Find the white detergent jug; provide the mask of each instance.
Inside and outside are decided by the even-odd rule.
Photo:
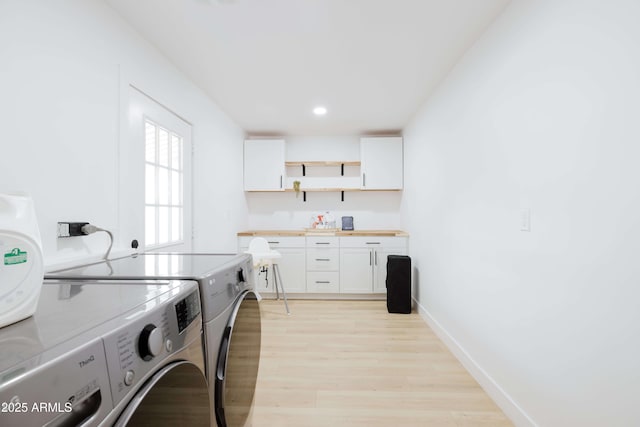
[[[44,271],[41,241],[33,203],[30,197],[24,194],[6,194],[0,193],[0,328],[24,319],[30,316],[35,312],[44,276]]]

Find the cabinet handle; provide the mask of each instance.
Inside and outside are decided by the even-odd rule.
[[[366,187],[366,175],[363,171],[362,178],[362,186],[365,187]]]
[[[283,186],[283,175],[280,175],[280,187],[282,190]]]
[[[331,243],[329,242],[315,242],[316,245],[328,245]]]
[[[377,250],[375,253],[375,264],[377,267],[378,263]]]
[[[370,252],[370,267],[372,264],[372,252]]]
[[[315,281],[316,284],[330,284],[330,281]]]
[[[319,261],[329,261],[331,260],[327,258],[323,258],[319,259],[317,258],[314,260]]]
[[[379,242],[366,242],[367,245],[378,245],[381,243]]]

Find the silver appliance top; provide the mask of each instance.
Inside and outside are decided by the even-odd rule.
[[[51,353],[46,359],[53,358],[58,353],[64,354],[66,347],[76,347],[73,338],[82,334],[85,341],[94,338],[98,338],[117,324],[109,324],[107,328],[101,326],[139,307],[140,311],[148,309],[147,304],[157,304],[160,296],[166,293],[168,298],[182,282],[156,281],[149,281],[134,283],[123,281],[105,286],[99,282],[47,282],[43,285],[37,309],[34,315],[24,320],[0,329],[0,385],[9,380],[14,367],[37,357],[42,363],[42,354],[46,352]],[[53,353],[49,350],[56,348]]]
[[[247,254],[220,254],[198,253],[142,253],[115,259],[53,272],[45,274],[46,279],[60,278],[69,279],[77,278],[86,279],[123,279],[127,280],[146,279],[170,279],[203,280],[221,270],[239,264],[244,260],[251,257]]]
[[[50,281],[43,284],[37,309],[32,317],[0,329],[0,401],[12,404],[19,409],[2,415],[2,426],[45,425],[49,426],[79,425],[95,427],[121,407],[165,360],[192,342],[201,347],[202,320],[200,316],[200,303],[197,283],[193,281],[121,281],[117,283],[71,281]]]
[[[112,283],[122,280],[158,279],[163,280],[193,280],[199,283],[203,321],[206,322],[218,317],[244,290],[254,288],[253,260],[250,254],[174,253],[144,253],[57,271],[45,274],[45,279],[72,280],[97,280]]]

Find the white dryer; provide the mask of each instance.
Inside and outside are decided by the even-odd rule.
[[[252,257],[246,254],[164,253],[153,252],[134,255],[45,274],[48,279],[111,281],[116,284],[121,280],[166,279],[194,280],[198,282],[201,297],[206,359],[206,371],[211,399],[211,424],[221,427],[243,427],[250,416],[259,366],[261,339],[260,309],[257,296],[254,291]]]
[[[116,285],[106,286],[98,282],[60,282],[48,282],[43,286],[39,304],[33,317],[0,330],[0,402],[5,402],[0,418],[1,426],[93,426],[176,425],[209,425],[210,400],[204,372],[200,309],[197,286],[194,282],[174,281],[122,282]]]

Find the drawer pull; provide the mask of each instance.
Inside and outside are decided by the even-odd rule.
[[[327,262],[331,260],[327,258],[321,258],[319,259],[317,258],[314,260],[319,261],[327,261]]]
[[[277,241],[268,241],[269,244],[278,244],[281,242]]]
[[[315,281],[316,284],[329,284],[332,282],[328,281]]]
[[[315,242],[316,245],[328,245],[331,243],[329,242]]]
[[[366,242],[367,245],[378,245],[381,243],[379,242]]]

